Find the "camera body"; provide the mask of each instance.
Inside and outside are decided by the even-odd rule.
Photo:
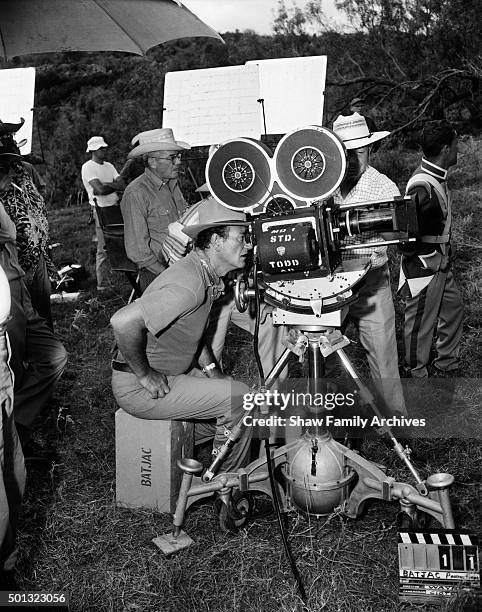
[[[206,181],[215,199],[228,208],[246,213],[249,219],[256,271],[255,282],[263,292],[263,299],[277,308],[280,316],[276,322],[287,324],[299,322],[299,315],[315,322],[324,314],[341,310],[355,298],[353,290],[370,268],[370,258],[357,256],[357,250],[377,246],[414,240],[418,232],[416,201],[408,197],[338,206],[334,204],[332,196],[343,181],[347,168],[347,154],[342,141],[329,129],[319,126],[308,126],[284,135],[272,155],[265,143],[247,138],[234,139],[222,144],[207,162]]]

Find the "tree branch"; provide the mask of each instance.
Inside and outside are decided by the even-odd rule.
[[[360,73],[361,77],[365,77],[366,76],[365,73],[359,64],[349,53],[345,53],[346,57],[357,67]]]
[[[437,79],[436,86],[429,92],[418,106],[415,112],[419,111],[415,117],[408,122],[392,131],[390,136],[392,137],[396,134],[404,130],[418,121],[423,115],[427,109],[431,101],[438,92],[445,81],[455,76],[466,75],[466,71],[457,69],[448,69],[433,77]]]
[[[354,84],[363,83],[372,83],[375,85],[381,85],[394,86],[398,84],[395,81],[387,79],[383,79],[374,77],[360,77],[356,78],[342,81],[331,81],[327,80],[326,85],[341,87],[349,86]]]

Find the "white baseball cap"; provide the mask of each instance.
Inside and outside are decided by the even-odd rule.
[[[104,137],[98,136],[93,136],[89,140],[88,139],[86,152],[95,151],[99,149],[99,148],[108,147],[108,145],[103,138]]]

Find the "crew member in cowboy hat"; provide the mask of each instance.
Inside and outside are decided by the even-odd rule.
[[[25,144],[26,144],[26,138],[17,143],[13,136],[24,124],[25,121],[22,117],[18,123],[6,123],[0,120],[0,156],[4,158],[5,162],[5,157],[14,158],[19,158],[21,157],[19,148]]]
[[[254,336],[256,324],[255,318],[250,311],[240,312],[236,307],[232,288],[229,288],[222,297],[218,298],[211,311],[209,322],[205,335],[206,342],[210,348],[217,364],[221,364],[225,341],[228,328],[231,323]],[[218,202],[210,195],[199,203],[195,204],[186,212],[182,233],[190,238],[195,247],[201,248],[204,243],[202,238],[206,229],[225,225],[228,218],[230,225],[245,225],[245,215],[237,211],[229,210]],[[262,302],[260,313],[260,325],[257,333],[260,358],[264,372],[269,373],[277,362],[284,349],[283,341],[284,331],[283,326],[275,326],[272,317],[272,307]],[[283,368],[279,373],[277,385],[283,383],[287,375],[287,369]],[[246,233],[244,243],[249,239]],[[243,266],[245,261],[238,261]],[[243,260],[245,251],[241,252]],[[235,263],[233,258],[230,263]],[[241,238],[237,238],[242,244]]]
[[[387,409],[393,412],[407,413],[399,377],[397,348],[395,332],[395,314],[390,285],[387,252],[386,246],[356,250],[357,256],[370,263],[371,267],[358,294],[358,300],[350,306],[349,317],[358,328],[361,344],[366,350],[372,377],[377,383]],[[347,151],[347,169],[345,177],[334,195],[335,205],[352,204],[362,202],[389,199],[400,195],[398,187],[386,176],[379,172],[369,164],[371,146],[387,137],[391,133],[387,131],[370,132],[365,117],[357,113],[347,116],[340,115],[333,124],[333,130],[342,141]],[[357,243],[381,241],[384,237],[371,235],[365,238],[359,236],[349,240]]]
[[[1,136],[0,171],[0,266],[7,276],[11,297],[11,315],[6,325],[11,346],[10,367],[14,376],[14,401],[13,408],[17,431],[26,457],[39,456],[38,451],[47,459],[48,450],[39,448],[38,444],[31,440],[34,425],[43,409],[50,399],[55,385],[64,370],[67,360],[66,351],[51,329],[49,273],[58,274],[49,258],[49,237],[45,203],[32,181],[12,136],[22,126],[18,124],[1,124],[0,129]]]
[[[41,195],[45,198],[46,187],[46,183],[34,166],[23,157],[20,150],[27,142],[26,137],[18,141],[13,136],[24,124],[25,121],[22,117],[18,123],[5,123],[0,120],[0,162],[4,167],[10,165],[10,161],[16,160],[21,161],[24,168],[28,171],[35,186]]]
[[[162,252],[162,246],[167,235],[169,224],[177,221],[187,207],[178,183],[181,163],[181,153],[191,148],[188,144],[175,139],[172,129],[162,128],[142,132],[133,139],[135,145],[128,155],[129,159],[142,158],[144,165],[144,172],[127,186],[122,199],[121,206],[124,222],[124,236],[126,252],[129,258],[137,265],[140,275],[140,283],[142,290],[161,272],[166,268],[166,262]]]
[[[118,405],[134,416],[157,420],[171,419],[196,420],[195,436],[198,441],[214,436],[214,447],[219,448],[226,440],[226,433],[243,416],[243,395],[249,392],[248,385],[225,376],[215,362],[210,350],[204,343],[203,335],[214,300],[223,289],[222,277],[230,271],[243,267],[250,246],[245,242],[246,220],[244,214],[229,210],[210,198],[202,202],[196,224],[189,226],[188,235],[195,240],[194,249],[155,278],[140,298],[117,312],[111,320],[120,353],[113,362],[112,388]],[[252,429],[248,427],[244,431],[223,463],[223,471],[229,471],[244,465],[248,459],[251,433]]]
[[[16,241],[20,265],[25,273],[25,281],[35,310],[48,322],[49,326],[53,329],[50,301],[51,287],[50,278],[58,278],[58,273],[50,257],[50,240],[46,206],[41,190],[45,184],[33,167],[22,159],[19,149],[26,141],[16,142],[13,135],[22,127],[24,120],[20,119],[19,123],[0,123],[0,199],[8,215],[15,225],[17,234]]]

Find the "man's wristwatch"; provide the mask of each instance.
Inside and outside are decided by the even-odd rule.
[[[207,375],[210,371],[215,369],[216,368],[216,364],[212,362],[213,363],[211,363],[207,365],[202,368],[202,372]]]

